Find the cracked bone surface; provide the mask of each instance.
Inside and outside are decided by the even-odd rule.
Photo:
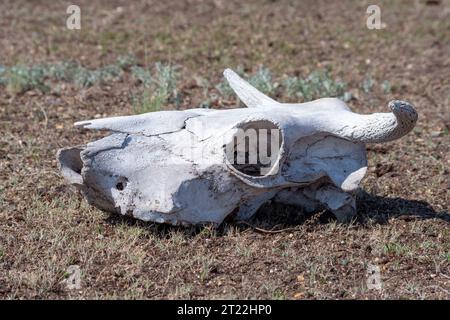
[[[60,149],[57,155],[60,170],[66,180],[81,190],[89,203],[103,210],[132,216],[141,220],[184,225],[210,223],[218,225],[231,213],[238,219],[248,219],[266,202],[270,200],[291,205],[301,206],[307,211],[327,209],[333,212],[339,221],[349,221],[356,213],[355,192],[367,169],[365,144],[391,141],[408,133],[415,125],[418,115],[411,105],[402,101],[390,101],[391,113],[355,114],[340,99],[326,98],[299,104],[280,103],[262,94],[228,68],[224,74],[233,89],[247,107],[227,110],[193,109],[182,111],[164,111],[132,116],[116,117],[77,122],[76,127],[111,131],[109,136],[84,145]]]

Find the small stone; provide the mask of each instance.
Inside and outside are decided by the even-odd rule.
[[[295,293],[293,297],[296,299],[300,299],[304,297],[304,293],[302,292],[297,292],[299,293]]]

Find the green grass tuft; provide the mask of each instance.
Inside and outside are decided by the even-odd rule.
[[[411,250],[406,246],[398,243],[390,242],[385,244],[384,244],[382,248],[382,252],[387,255],[393,254],[394,255],[403,255],[409,252]]]

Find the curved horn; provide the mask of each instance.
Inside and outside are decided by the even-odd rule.
[[[352,113],[345,105],[345,112],[329,119],[330,133],[352,141],[367,143],[375,143],[392,141],[405,135],[413,129],[418,118],[418,114],[412,105],[407,102],[398,100],[392,100],[388,105],[393,113],[376,113],[368,115],[363,115]],[[230,69],[226,69],[223,74],[232,88],[239,97],[249,108],[266,107],[275,107],[290,104],[283,104],[278,102],[263,94]],[[319,119],[322,124],[323,119]]]
[[[234,72],[230,69],[226,69],[223,73],[229,84],[234,91],[246,106],[250,108],[255,108],[259,107],[272,106],[280,105],[280,103],[263,94]]]
[[[340,137],[354,141],[366,143],[376,143],[392,141],[405,135],[413,129],[418,118],[418,114],[412,105],[407,102],[398,100],[392,100],[388,105],[393,113],[376,113],[368,115],[361,115],[353,113],[348,113],[338,121],[334,118],[335,123],[345,123],[339,129],[337,126],[333,133]]]

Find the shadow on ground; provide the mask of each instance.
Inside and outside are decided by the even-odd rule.
[[[450,215],[446,212],[436,212],[430,204],[425,201],[413,200],[409,200],[401,198],[392,198],[373,195],[362,190],[358,193],[357,200],[358,217],[361,221],[363,223],[369,219],[378,223],[387,223],[390,218],[402,218],[406,220],[419,219],[439,219],[450,222]]]
[[[384,197],[371,194],[361,189],[357,196],[357,207],[358,211],[357,216],[353,223],[354,225],[363,227],[368,225],[388,223],[390,219],[399,218],[407,220],[440,219],[450,223],[450,215],[446,212],[436,212],[430,204],[424,201],[412,200]],[[261,207],[257,213],[248,222],[236,221],[231,217],[228,219],[216,230],[211,226],[206,228],[218,235],[225,234],[231,228],[236,227],[242,231],[249,229],[254,229],[258,231],[270,233],[290,230],[300,225],[306,225],[313,226],[319,224],[326,224],[335,222],[337,218],[329,211],[325,210],[314,213],[307,213],[298,207],[274,203],[267,203]],[[130,225],[137,225],[150,230],[163,237],[170,237],[171,232],[176,231],[181,231],[188,237],[197,235],[205,230],[205,226],[195,226],[187,227],[166,225],[140,221],[130,217],[114,214],[110,214],[105,222],[112,224],[123,223]]]
[[[374,195],[362,190],[360,190],[357,196],[357,216],[353,224],[362,226],[375,223],[378,224],[386,224],[390,219],[401,218],[406,220],[421,219],[439,219],[450,222],[450,215],[445,212],[436,212],[430,204],[424,201],[413,200],[409,200],[401,198],[392,198]],[[305,213],[299,208],[276,204],[269,204],[262,207],[251,221],[257,225],[263,225],[271,229],[276,228],[278,224],[287,227],[292,227],[303,223],[324,224],[329,223],[336,220],[335,216],[329,211],[325,210],[321,212],[310,214]]]

